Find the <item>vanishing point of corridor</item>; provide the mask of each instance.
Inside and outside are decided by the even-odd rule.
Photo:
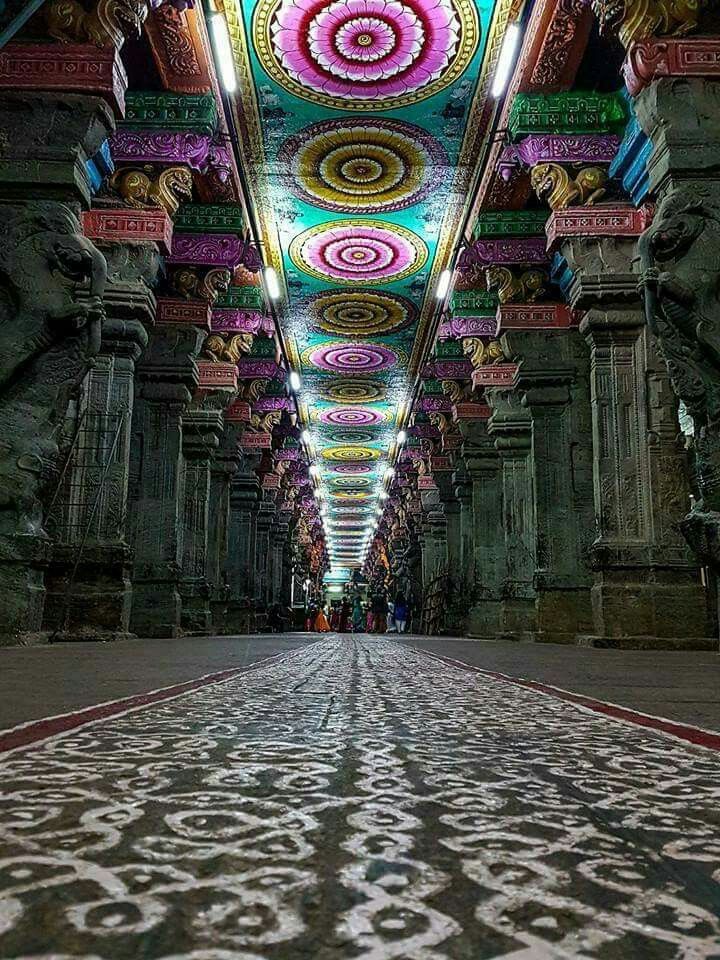
[[[177,695],[171,687],[157,700],[43,739],[53,728],[36,728],[37,743],[7,751],[1,765],[0,957],[41,959],[166,960],[465,960],[581,957],[697,960],[720,956],[719,766],[716,753],[597,713],[382,637],[359,636],[322,639]]]

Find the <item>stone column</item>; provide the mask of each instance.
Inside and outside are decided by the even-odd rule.
[[[666,376],[657,363],[639,298],[634,236],[595,236],[564,237],[560,249],[574,276],[568,290],[571,306],[587,310],[580,329],[591,349],[591,392],[594,458],[594,493],[597,534],[590,553],[595,576],[592,591],[594,627],[588,642],[602,645],[701,646],[707,636],[705,605],[698,567],[686,550],[678,528],[690,496],[685,453],[678,441],[679,432],[674,404],[670,404]]]
[[[499,456],[493,437],[489,434],[487,420],[461,420],[459,427],[463,436],[462,458],[467,479],[468,502],[463,501],[462,514],[467,540],[467,551],[464,562],[468,578],[468,607],[466,631],[469,636],[496,636],[500,628],[501,597],[505,552],[505,545],[502,521],[502,485]]]
[[[148,350],[138,366],[135,407],[132,426],[131,475],[129,498],[129,534],[134,553],[131,630],[139,636],[177,636],[181,631],[181,601],[179,587],[182,560],[183,498],[183,441],[182,420],[199,380],[195,358],[205,335],[200,328],[192,325],[159,324],[152,333]]]
[[[100,350],[80,388],[66,439],[68,452],[63,481],[48,518],[48,530],[55,540],[52,561],[46,579],[47,595],[44,622],[47,629],[77,638],[119,639],[128,635],[131,606],[131,553],[126,529],[135,365],[148,341],[146,328],[154,322],[155,300],[150,288],[159,267],[158,249],[154,243],[130,243],[126,244],[103,244],[109,270],[104,302],[106,311]]]
[[[500,635],[520,639],[534,639],[537,626],[535,605],[536,595],[534,580],[537,561],[535,517],[535,493],[532,460],[532,420],[516,391],[493,389],[486,392],[493,411],[488,427],[490,435],[494,438],[499,457],[502,492],[502,519],[505,543],[500,612]]]
[[[252,602],[254,598],[256,517],[260,494],[259,480],[253,469],[252,459],[246,456],[239,471],[234,475],[231,482],[228,539],[227,577],[230,587],[226,618],[226,631],[231,634],[250,633],[254,625]]]
[[[275,505],[273,501],[268,499],[262,499],[258,505],[256,519],[255,558],[254,571],[254,598],[260,613],[267,609],[270,593],[270,534],[275,514]],[[264,497],[269,496],[266,491]]]
[[[225,425],[218,449],[211,466],[208,541],[208,564],[207,575],[211,590],[211,619],[213,632],[226,633],[225,619],[231,594],[228,570],[230,518],[230,507],[232,479],[238,469],[241,456],[238,445],[238,429],[233,425]]]
[[[718,251],[720,247],[720,96],[717,37],[680,40],[664,39],[660,42],[671,58],[650,59],[644,76],[627,76],[634,93],[637,119],[652,143],[648,161],[649,184],[659,201],[653,221],[639,241],[645,307],[649,325],[671,377],[673,387],[692,419],[697,501],[681,522],[682,531],[701,561],[709,566],[717,581],[720,571],[720,353],[716,340],[720,322]],[[675,490],[674,516],[687,512],[686,490],[682,484]],[[672,76],[653,80],[654,65],[663,66]],[[673,498],[672,484],[668,478],[663,496]],[[696,74],[707,69],[708,77],[683,75],[684,68]],[[646,46],[652,57],[654,44],[652,40]],[[673,55],[683,46],[683,55]]]
[[[181,621],[184,630],[193,633],[209,633],[211,619],[210,607],[211,587],[208,574],[211,469],[223,430],[222,410],[213,408],[202,401],[193,404],[182,416],[183,493],[181,572],[179,590],[182,602]]]
[[[3,89],[0,122],[4,140],[0,160],[0,210],[3,227],[0,264],[0,645],[40,639],[44,596],[44,571],[49,559],[50,543],[43,528],[43,511],[57,491],[62,466],[58,448],[58,428],[64,419],[70,397],[87,372],[89,360],[99,350],[106,263],[98,249],[83,235],[78,218],[81,204],[89,203],[90,185],[84,163],[97,152],[114,125],[107,103],[99,97],[38,92],[14,93]],[[24,63],[27,80],[34,74],[40,89],[44,86],[36,64]],[[11,60],[13,55],[8,46],[2,54]]]
[[[588,348],[576,330],[550,331],[537,330],[524,332],[515,331],[505,334],[504,347],[521,362],[517,390],[532,420],[533,522],[535,541],[536,640],[550,642],[575,642],[577,637],[591,632],[593,623],[590,599],[591,575],[589,551],[595,534]]]

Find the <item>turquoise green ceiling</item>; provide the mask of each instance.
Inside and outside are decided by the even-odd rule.
[[[431,317],[434,286],[450,257],[467,197],[468,169],[477,159],[467,128],[481,120],[488,77],[488,36],[495,55],[504,22],[490,0],[239,0],[236,8],[226,7],[235,52],[241,96],[238,114],[244,134],[245,161],[266,246],[265,257],[284,277],[286,295],[279,310],[288,352],[302,378],[301,415],[313,441],[334,548],[344,563],[357,564],[363,548],[357,531],[366,529],[377,507],[382,480],[412,388],[411,375],[417,368],[417,340]]]

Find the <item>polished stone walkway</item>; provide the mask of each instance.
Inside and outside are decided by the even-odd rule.
[[[0,762],[0,958],[222,960],[462,960],[594,957],[606,960],[696,960],[720,956],[720,755],[436,659],[383,638],[328,638],[234,677],[7,754]]]

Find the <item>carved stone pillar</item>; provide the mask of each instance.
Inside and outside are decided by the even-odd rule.
[[[43,529],[43,510],[57,491],[61,468],[57,433],[66,413],[69,398],[87,372],[89,361],[99,350],[106,266],[103,256],[82,233],[78,217],[80,203],[89,199],[90,187],[83,163],[99,149],[113,126],[106,102],[96,97],[3,91],[0,118],[3,140],[0,162],[0,208],[3,228],[0,261],[0,645],[39,639],[44,601],[43,573],[49,558],[50,542]]]
[[[464,439],[462,453],[469,489],[469,502],[462,501],[462,515],[468,546],[464,561],[467,572],[468,607],[466,631],[469,636],[496,636],[500,628],[501,599],[505,552],[505,544],[502,523],[502,483],[499,455],[493,437],[489,434],[487,420],[463,420],[459,425]]]
[[[649,324],[668,369],[675,392],[683,402],[694,423],[693,451],[699,499],[680,524],[684,535],[702,561],[710,567],[716,578],[720,575],[720,352],[716,335],[720,321],[718,250],[720,243],[720,88],[716,80],[685,75],[651,81],[637,93],[636,108],[638,120],[653,144],[648,162],[650,185],[660,199],[653,222],[640,239],[639,246],[646,312]],[[696,56],[674,61],[681,75],[680,62],[718,73],[717,56],[707,49],[708,42],[717,51],[718,37],[667,41],[670,52],[681,44]],[[679,514],[688,509],[684,489],[677,489]]]
[[[474,572],[472,494],[472,483],[463,457],[459,455],[456,459],[456,468],[452,476],[458,515],[457,522],[459,538],[458,568],[458,578],[462,588],[466,591],[474,585]]]
[[[701,645],[707,633],[704,595],[697,566],[685,548],[678,528],[690,496],[685,455],[679,444],[675,405],[670,403],[665,372],[658,365],[639,299],[635,269],[636,243],[631,236],[566,237],[560,248],[574,276],[569,291],[571,306],[587,310],[580,329],[591,349],[591,394],[594,456],[593,461],[597,534],[590,553],[595,576],[592,591],[594,626],[589,642],[607,645]]]
[[[462,553],[461,505],[455,494],[455,489],[452,472],[443,470],[434,474],[434,479],[438,486],[439,498],[442,511],[446,521],[446,546],[447,568],[453,591],[461,592],[463,584]]]
[[[47,629],[82,638],[120,638],[128,634],[131,605],[131,553],[126,529],[135,365],[148,341],[146,329],[154,320],[155,300],[149,285],[154,281],[159,265],[157,246],[147,243],[102,245],[108,262],[108,282],[104,297],[106,317],[103,323],[100,350],[82,384],[68,426],[66,441],[68,453],[60,490],[48,518],[48,530],[55,540],[51,565],[46,578],[47,596],[44,620]]]
[[[210,605],[211,587],[208,575],[211,469],[223,429],[222,409],[216,409],[200,400],[192,404],[182,416],[183,495],[181,572],[179,590],[182,601],[181,622],[184,630],[194,633],[208,633],[211,621]]]
[[[238,429],[233,425],[225,425],[219,446],[211,465],[208,539],[208,562],[207,575],[211,591],[211,618],[213,632],[226,633],[225,619],[231,592],[228,568],[230,520],[230,507],[232,480],[238,469],[241,456],[238,445]]]
[[[136,400],[132,426],[131,477],[129,496],[129,534],[134,553],[131,630],[139,636],[177,636],[181,631],[181,601],[179,587],[182,560],[183,496],[183,442],[182,419],[199,381],[195,359],[204,335],[201,329],[192,325],[160,324],[153,331],[148,349],[137,368]]]
[[[529,411],[522,405],[520,396],[514,391],[494,389],[487,392],[493,414],[489,422],[489,433],[494,439],[499,456],[502,491],[502,512],[505,546],[500,623],[500,634],[521,639],[533,639],[537,628],[535,605],[536,595],[534,583],[537,562],[536,543],[535,495],[532,456],[532,423]]]
[[[256,520],[254,595],[257,607],[262,611],[267,609],[270,593],[270,534],[276,510],[273,500],[264,499],[258,504]],[[267,492],[263,496],[268,497]]]
[[[251,458],[245,457],[240,470],[233,477],[231,483],[228,540],[227,578],[230,588],[226,617],[226,631],[231,634],[250,633],[254,626],[252,603],[254,596],[256,524],[257,509],[260,496],[259,478],[252,468]]]
[[[585,635],[592,631],[590,592],[592,580],[588,551],[595,535],[588,348],[577,331],[537,331],[507,333],[503,342],[507,350],[521,362],[517,390],[532,419],[533,522],[535,537],[536,640],[548,642],[575,642],[578,635]]]
[[[271,567],[270,590],[270,602],[287,606],[289,602],[289,593],[285,592],[286,580],[285,562],[288,552],[288,534],[289,524],[284,520],[278,518],[274,521],[271,533]]]

